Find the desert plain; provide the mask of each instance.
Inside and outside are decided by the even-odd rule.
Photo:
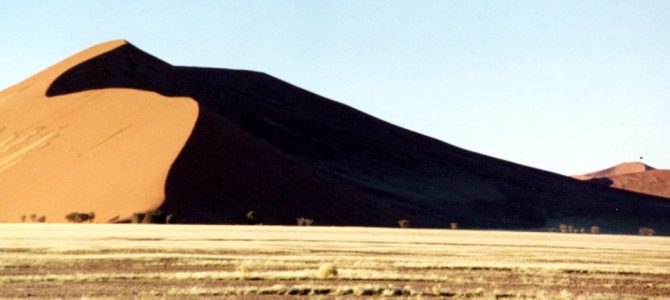
[[[116,298],[133,299],[378,299],[436,299],[455,298],[478,299],[665,299],[670,297],[670,238],[595,234],[572,234],[536,232],[338,227],[107,224],[0,224],[0,298],[66,299]]]

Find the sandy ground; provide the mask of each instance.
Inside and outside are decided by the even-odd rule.
[[[170,167],[189,136],[198,114],[198,105],[193,99],[164,97],[155,93],[128,89],[103,89],[52,97],[45,96],[49,86],[60,74],[82,62],[124,44],[122,40],[96,46],[71,57],[0,93],[0,221],[20,221],[23,215],[29,220],[31,215],[45,218],[47,222],[65,222],[64,216],[71,212],[96,212],[96,222],[105,222],[114,217],[127,217],[134,212],[150,210],[159,206],[164,199],[165,181]]]
[[[58,224],[2,224],[0,228],[0,297],[11,298],[161,298],[272,299],[277,298],[330,299],[353,298],[452,298],[494,299],[509,298],[562,299],[662,299],[670,297],[670,238],[606,235],[591,235],[489,231],[394,229],[338,227],[217,226]]]

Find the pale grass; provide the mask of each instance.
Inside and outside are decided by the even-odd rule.
[[[570,281],[571,271],[603,279],[597,286],[607,288],[615,287],[615,280],[625,275],[628,280],[645,280],[646,276],[670,274],[670,238],[598,235],[571,235],[490,231],[305,227],[251,226],[108,225],[84,224],[56,225],[26,224],[22,225],[0,224],[0,283],[87,282],[102,282],[118,280],[156,281],[169,280],[196,282],[213,281],[280,280],[289,281],[318,280],[322,283],[350,280],[356,282],[375,281],[436,283],[435,293],[477,297],[495,297],[497,292],[503,295],[541,299],[575,299],[574,289],[584,288]],[[381,285],[354,285],[347,289],[329,285],[304,286],[298,284],[285,286],[210,288],[193,286],[191,290],[173,289],[168,295],[259,295],[263,293],[285,293],[294,288],[330,288],[333,295],[354,295],[359,291],[365,291],[384,297],[400,288]],[[2,272],[33,266],[48,267],[74,267],[78,264],[125,262],[140,271],[98,272],[75,274],[11,274]],[[516,284],[525,290],[507,290],[502,287],[496,292],[471,289],[453,291],[448,285],[470,285],[486,286],[497,273],[501,279],[510,274],[517,274]],[[188,271],[182,272],[149,270],[151,266],[212,267],[214,271]],[[318,268],[329,263],[337,269],[337,276],[321,276]],[[557,287],[565,289],[562,293],[539,293],[544,288]],[[611,299],[609,294],[593,294],[594,299]],[[655,288],[670,289],[670,284],[661,283]],[[145,291],[151,294],[166,294],[159,291]],[[413,291],[413,296],[423,296]],[[447,286],[438,285],[448,281]]]

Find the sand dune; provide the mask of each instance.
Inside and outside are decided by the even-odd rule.
[[[179,222],[237,224],[246,222],[244,213],[253,209],[264,213],[266,224],[294,224],[297,217],[308,217],[323,225],[396,226],[399,219],[409,219],[414,227],[447,227],[455,221],[465,228],[544,229],[566,222],[581,227],[599,224],[605,232],[635,233],[641,225],[653,227],[659,234],[670,233],[670,203],[664,199],[591,184],[471,152],[390,124],[347,106],[309,92],[261,72],[173,66],[125,42],[115,41],[91,48],[0,93],[0,220],[17,221],[22,214],[47,215],[47,222],[64,222],[63,216],[70,211],[95,211],[99,221],[159,207],[176,215]]]
[[[49,98],[45,96],[46,90],[63,72],[84,61],[124,44],[121,40],[90,48],[0,93],[0,118],[0,221],[19,221],[22,215],[46,216],[47,222],[65,222],[64,216],[71,211],[96,212],[98,221],[102,222],[117,216],[128,217],[131,212],[148,210],[160,206],[164,198],[164,187],[169,168],[189,136],[198,114],[197,103],[190,98],[170,98],[146,91],[122,89],[95,90]]]
[[[624,163],[599,171],[582,175],[573,176],[574,178],[598,184],[635,192],[663,197],[670,198],[670,170],[658,170],[650,166],[637,162],[631,163]]]
[[[650,170],[654,170],[654,168],[643,163],[639,162],[625,162],[609,168],[594,172],[581,175],[572,176],[577,179],[584,180],[598,178],[602,178],[625,174],[636,173],[642,172]]]

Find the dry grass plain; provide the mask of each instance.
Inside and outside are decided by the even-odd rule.
[[[56,224],[0,224],[0,298],[117,298],[178,299],[199,298],[234,299],[262,299],[294,298],[311,299],[390,298],[423,299],[458,298],[485,299],[520,298],[535,299],[670,299],[670,238],[654,237],[489,231],[325,227],[141,225]]]

